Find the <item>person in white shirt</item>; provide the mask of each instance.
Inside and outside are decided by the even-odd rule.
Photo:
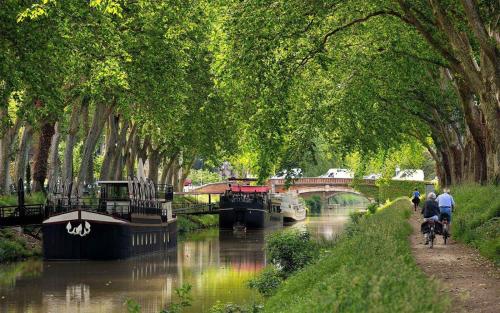
[[[449,218],[448,219],[449,223],[451,223],[451,218],[453,210],[454,212],[455,207],[455,203],[453,197],[449,194],[450,190],[446,187],[443,191],[443,194],[439,195],[436,200],[438,203],[439,208],[441,216],[440,217],[440,221],[442,218],[443,214],[447,214]]]

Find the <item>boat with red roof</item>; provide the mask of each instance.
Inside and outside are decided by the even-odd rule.
[[[279,210],[275,208],[271,205],[271,200],[269,192],[270,188],[266,186],[234,185],[228,185],[228,188],[220,198],[219,223],[221,229],[259,229],[271,226],[279,226],[283,224],[283,217]]]

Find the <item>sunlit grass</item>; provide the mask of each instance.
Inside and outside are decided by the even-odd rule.
[[[438,293],[438,287],[433,281],[429,280],[417,266],[411,254],[408,238],[411,228],[408,222],[410,202],[406,199],[400,199],[387,205],[375,214],[359,219],[357,224],[351,226],[339,239],[334,247],[320,258],[318,262],[310,265],[284,282],[275,295],[265,303],[265,312],[432,312],[445,312],[449,304],[449,300]]]

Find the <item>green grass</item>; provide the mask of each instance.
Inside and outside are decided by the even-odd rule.
[[[341,236],[330,252],[323,254],[316,263],[309,265],[288,279],[279,287],[278,292],[265,303],[265,312],[437,312],[443,312],[448,309],[449,301],[446,297],[438,293],[438,286],[426,277],[416,264],[411,253],[408,238],[411,232],[411,227],[408,222],[410,202],[406,199],[399,199],[367,217],[360,218],[356,224],[351,224],[347,231]]]
[[[25,204],[44,204],[46,200],[46,196],[41,192],[35,192],[37,193],[33,193],[30,195],[26,194],[25,197]],[[17,195],[8,195],[4,196],[0,196],[0,206],[10,206],[17,205]]]
[[[202,229],[218,226],[219,216],[217,215],[205,214],[207,215],[178,215],[177,224],[178,233],[183,234],[197,230]]]
[[[453,214],[452,221],[451,230],[453,237],[458,240],[471,245],[479,250],[481,254],[489,258],[495,262],[497,266],[500,266],[500,186],[495,186],[464,185],[451,188],[451,193],[454,197],[457,209]]]
[[[0,263],[3,262],[17,261],[18,260],[28,258],[34,256],[41,255],[40,249],[31,247],[29,243],[13,229],[4,228],[0,230]]]

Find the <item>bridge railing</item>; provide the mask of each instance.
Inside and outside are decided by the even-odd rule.
[[[318,177],[305,177],[292,180],[292,185],[316,184],[319,185],[348,185],[352,184],[353,180],[352,178],[340,178]],[[272,185],[286,185],[286,179],[270,179],[269,182]],[[367,179],[363,179],[363,184],[374,185],[376,181]]]

